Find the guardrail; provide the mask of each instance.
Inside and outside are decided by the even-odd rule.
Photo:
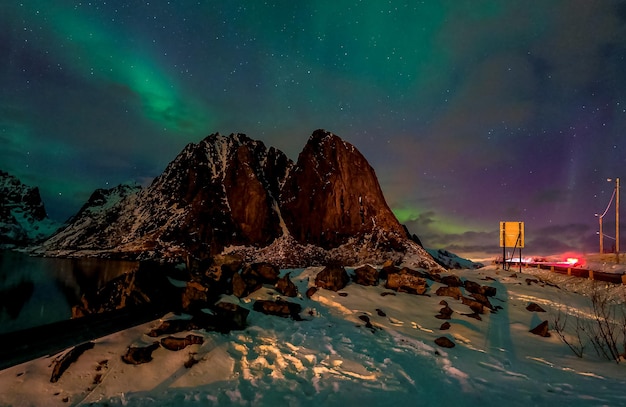
[[[559,265],[536,263],[521,263],[526,268],[535,268],[542,269],[561,274],[583,278],[587,278],[591,280],[607,282],[615,284],[626,284],[626,273],[610,273],[592,270],[579,267],[563,266]],[[518,266],[519,262],[507,262],[507,264]],[[502,260],[495,260],[494,264],[502,264]]]

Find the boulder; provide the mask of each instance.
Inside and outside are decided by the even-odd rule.
[[[291,281],[290,277],[290,273],[286,273],[283,277],[279,279],[275,286],[276,290],[283,295],[290,297],[296,297],[298,294],[298,290],[296,285]]]
[[[493,306],[490,302],[487,296],[480,294],[476,293],[472,293],[471,295],[475,300],[479,302],[484,306],[488,308],[493,311],[494,311],[494,307]]]
[[[190,334],[183,338],[181,338],[170,336],[161,339],[160,343],[162,347],[168,350],[175,351],[181,350],[192,344],[202,344],[204,341],[203,337],[195,335]]]
[[[239,273],[235,273],[232,278],[232,291],[235,296],[239,298],[242,298],[248,295],[248,288],[244,279]]]
[[[76,346],[69,351],[62,357],[56,360],[54,364],[53,371],[50,380],[51,383],[56,383],[71,364],[78,360],[78,359],[85,351],[93,348],[95,343],[90,341]]]
[[[483,286],[475,282],[468,280],[464,280],[464,286],[465,290],[470,293],[479,294],[487,296],[492,297],[496,295],[496,288],[488,286]]]
[[[122,357],[122,361],[128,364],[136,365],[150,362],[153,359],[152,356],[153,351],[159,348],[160,346],[159,342],[155,342],[150,345],[142,347],[128,347],[126,353]]]
[[[484,314],[484,306],[481,302],[471,299],[467,297],[461,297],[462,303],[465,305],[469,306],[472,311],[477,314]]]
[[[451,348],[455,347],[455,343],[450,340],[449,338],[445,337],[440,337],[435,339],[435,343],[439,346],[445,348]]]
[[[459,287],[463,286],[463,282],[458,276],[454,275],[447,275],[441,278],[441,283],[446,285],[450,287]]]
[[[411,269],[403,268],[403,269],[395,273],[388,274],[385,288],[391,289],[400,292],[404,292],[412,294],[421,295],[425,293],[428,287],[426,279],[417,275]]]
[[[211,309],[215,312],[216,320],[216,326],[215,330],[219,332],[226,333],[232,330],[243,330],[247,325],[247,318],[249,314],[249,310],[240,306],[237,304],[224,301],[220,301]]]
[[[270,300],[257,300],[253,306],[253,310],[264,313],[268,315],[273,315],[288,318],[286,317],[290,317],[295,320],[301,320],[300,316],[301,308],[300,304],[289,302],[282,300],[278,300],[274,301]]]
[[[439,296],[444,296],[451,297],[457,300],[459,300],[460,299],[462,295],[459,286],[440,286],[436,291],[436,295]]]
[[[274,284],[279,280],[280,271],[278,267],[270,263],[266,262],[262,262],[258,263],[255,263],[246,268],[243,274],[243,277],[251,276],[258,277],[262,284]]]
[[[373,267],[369,265],[364,265],[354,270],[353,281],[357,284],[368,286],[374,286],[378,285],[379,277],[379,272]]]
[[[349,277],[344,267],[333,265],[328,265],[323,270],[318,273],[315,279],[315,286],[333,291],[337,291],[343,289],[347,285],[349,281]]]
[[[306,292],[306,297],[310,299],[318,290],[318,288],[314,286],[313,287],[309,287]]]
[[[537,304],[533,302],[530,302],[526,308],[526,309],[531,312],[546,312],[542,307]]]
[[[539,336],[546,337],[550,337],[551,335],[549,331],[549,325],[547,320],[546,320],[541,323],[529,331],[532,333]]]
[[[451,319],[451,314],[452,316],[453,310],[447,305],[440,310],[438,315],[435,316],[436,318],[441,319]]]
[[[183,310],[188,311],[195,309],[208,307],[210,303],[212,303],[210,296],[209,292],[209,288],[198,281],[187,282],[182,294],[181,305]]]

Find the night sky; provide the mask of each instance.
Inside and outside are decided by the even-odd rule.
[[[0,167],[28,184],[39,186],[50,216],[62,220],[75,213],[95,188],[111,187],[124,182],[150,183],[188,142],[198,142],[209,134],[239,132],[279,148],[295,161],[313,130],[323,127],[355,145],[373,165],[391,209],[429,247],[444,247],[461,254],[477,251],[499,252],[498,230],[500,220],[526,222],[526,252],[540,254],[598,250],[598,214],[605,210],[616,183],[606,181],[626,174],[626,2],[582,0],[518,1],[442,0],[422,1],[90,1],[9,0],[0,3]],[[614,237],[614,208],[604,218],[605,232]]]

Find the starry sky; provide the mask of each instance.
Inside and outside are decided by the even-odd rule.
[[[75,213],[94,190],[127,182],[150,183],[188,142],[198,142],[209,134],[239,132],[278,148],[295,160],[314,129],[325,128],[355,145],[373,165],[391,209],[427,247],[444,247],[461,254],[501,252],[498,237],[499,221],[525,221],[525,253],[548,254],[569,251],[598,251],[598,218],[610,201],[617,177],[626,176],[626,2],[613,0],[561,0],[291,1],[83,1],[13,0],[0,3],[0,168],[41,189],[50,217],[62,220]],[[603,220],[609,248],[615,225],[613,206]]]

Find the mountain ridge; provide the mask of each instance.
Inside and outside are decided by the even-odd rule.
[[[50,256],[94,256],[142,259],[146,258],[181,259],[190,256],[199,258],[210,257],[224,252],[241,255],[248,261],[270,261],[280,266],[302,267],[336,261],[348,264],[368,262],[397,261],[408,253],[423,260],[419,267],[440,270],[439,266],[419,244],[415,243],[388,207],[373,169],[357,148],[330,132],[320,129],[313,132],[295,163],[279,150],[241,134],[225,136],[215,132],[197,143],[189,143],[148,187],[130,191],[122,198],[119,192],[109,194],[121,198],[109,207],[91,211],[85,208],[60,231],[41,245],[36,252]]]

